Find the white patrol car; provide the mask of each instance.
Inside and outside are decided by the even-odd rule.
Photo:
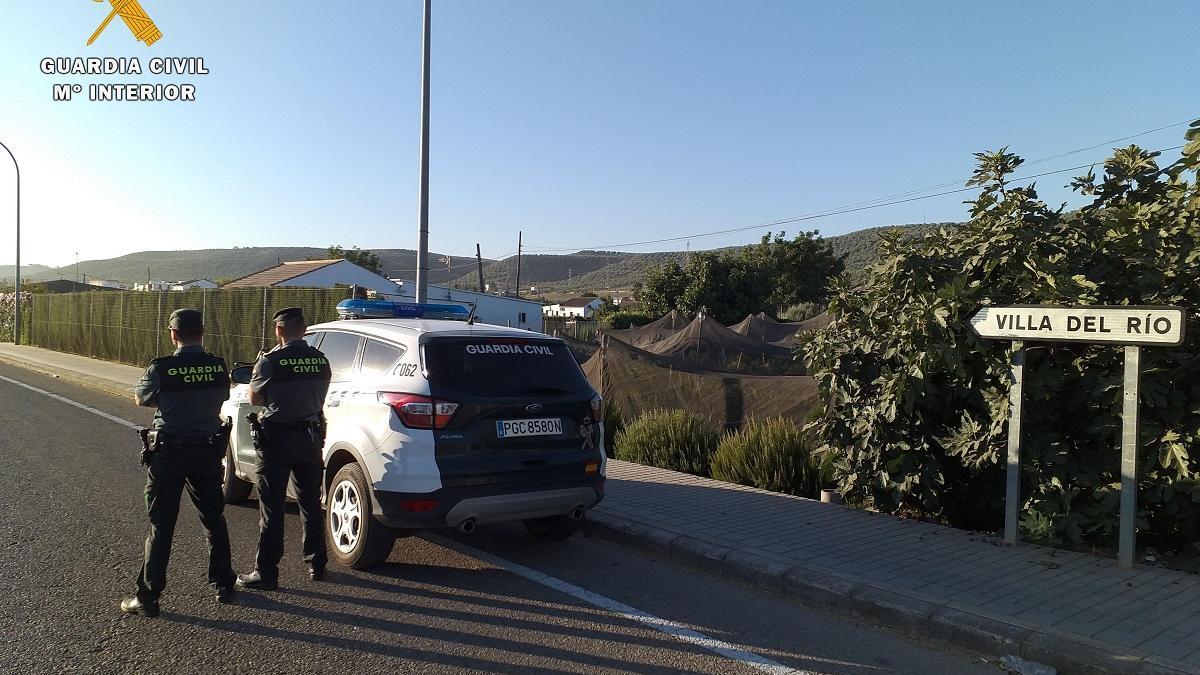
[[[414,318],[342,320],[309,327],[305,340],[328,356],[333,376],[324,407],[328,428],[324,451],[325,526],[331,557],[351,567],[366,568],[386,560],[396,536],[446,526],[470,533],[477,525],[520,520],[534,536],[554,541],[571,536],[585,512],[603,498],[605,467],[601,402],[563,341],[539,333],[471,322]],[[221,413],[235,424],[226,458],[224,489],[228,503],[247,500],[256,479],[256,456],[246,415],[260,409],[248,403],[249,366],[233,370],[236,386]]]

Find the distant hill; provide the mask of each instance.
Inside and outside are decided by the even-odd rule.
[[[79,266],[80,277],[128,282],[143,281],[149,276],[154,280],[178,281],[205,278],[212,280],[241,277],[285,261],[326,257],[326,249],[311,247],[253,247],[247,248],[140,252],[106,260],[82,261]],[[548,293],[568,293],[629,287],[642,280],[649,269],[670,260],[685,261],[687,254],[681,251],[641,253],[586,250],[564,255],[526,255],[521,258],[521,285],[527,294],[530,285]],[[846,270],[856,276],[877,257],[878,235],[890,227],[877,227],[827,238],[836,252],[846,255]],[[474,289],[478,284],[475,259],[470,257],[451,257],[448,270],[442,254],[430,253],[430,282]],[[408,249],[372,249],[380,258],[385,276],[415,279],[416,252]],[[503,260],[484,260],[484,277],[493,289],[510,290],[515,289],[517,260],[514,256]],[[76,279],[75,265],[52,268],[32,264],[23,268],[23,276],[30,281]],[[910,236],[915,236],[952,223],[896,226]],[[13,277],[12,266],[0,267],[0,280]]]
[[[524,255],[522,263],[521,286],[525,289],[535,285],[541,292],[564,293],[629,287],[642,280],[649,269],[671,260],[683,263],[688,253],[681,251],[642,253],[582,251],[565,255]],[[861,274],[865,267],[876,259],[879,234],[894,227],[888,226],[868,229],[827,238],[835,252],[846,256],[846,271],[853,275]],[[484,265],[485,281],[500,289],[511,289],[515,280],[516,257]],[[952,223],[938,224],[895,225],[909,236],[917,236],[943,225],[953,227]],[[451,283],[473,289],[477,284],[477,273],[472,270]]]
[[[130,254],[113,259],[81,261],[79,265],[79,277],[127,282],[145,281],[148,275],[154,280],[179,281],[206,278],[214,281],[220,278],[238,278],[275,265],[279,262],[328,257],[326,249],[311,247],[250,247],[246,248],[173,251],[149,251]],[[408,249],[372,249],[380,257],[382,270],[386,276],[415,278],[416,252]],[[450,270],[446,270],[441,254],[430,253],[430,282],[443,283],[459,275],[462,269],[475,266],[475,258],[451,257]],[[43,268],[35,273],[22,271],[32,281],[76,278],[76,269],[74,264],[56,268]]]
[[[831,236],[828,240],[836,253],[845,255],[846,272],[852,275],[861,274],[867,266],[877,259],[879,235],[888,230],[899,229],[903,231],[905,237],[916,237],[935,230],[940,227],[954,227],[957,223],[931,223],[929,224],[911,224],[895,226],[885,226],[865,229],[841,235]]]
[[[22,275],[23,279],[38,274],[42,273],[50,269],[48,266],[36,265],[22,265]],[[0,265],[0,281],[11,283],[14,281],[15,273],[15,265]]]

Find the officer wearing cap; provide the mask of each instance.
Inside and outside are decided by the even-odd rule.
[[[255,365],[250,385],[251,404],[265,406],[260,418],[264,437],[256,446],[258,450],[257,482],[260,510],[260,535],[255,571],[237,576],[237,584],[241,587],[273,591],[278,585],[278,566],[283,554],[284,534],[284,504],[289,476],[294,477],[298,505],[303,527],[303,556],[311,579],[319,581],[324,577],[327,560],[320,496],[323,469],[324,421],[322,409],[331,378],[330,365],[324,354],[303,340],[307,326],[301,308],[292,307],[280,310],[273,315],[278,346],[260,357]]]
[[[185,486],[200,515],[209,546],[208,582],[215,589],[218,602],[227,603],[233,601],[235,577],[231,564],[230,545],[224,513],[222,459],[229,434],[219,415],[222,403],[229,398],[230,382],[225,360],[203,351],[203,316],[198,309],[180,309],[171,314],[169,327],[175,353],[153,360],[136,387],[134,399],[138,405],[158,408],[146,442],[147,483],[145,497],[150,526],[145,545],[144,563],[136,581],[136,595],[121,602],[123,612],[155,617],[159,610],[159,597],[165,589],[167,568],[181,496]]]

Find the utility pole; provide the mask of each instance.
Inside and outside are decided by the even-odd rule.
[[[520,280],[521,274],[521,270],[522,238],[522,232],[519,230],[517,259],[516,280],[515,287],[516,285],[516,297],[520,298],[521,292]]]
[[[79,265],[79,252],[75,250],[76,266],[75,264],[76,278],[76,285],[80,284]]]
[[[477,242],[476,248],[477,252],[478,287],[479,293],[485,293],[485,286],[481,254],[480,246]]]
[[[20,177],[19,166],[12,152],[4,143],[0,142],[0,147],[4,148],[12,160],[16,171],[16,244],[15,285],[14,336],[14,345],[20,345],[21,315],[21,301],[20,232]]]
[[[420,154],[419,189],[419,234],[415,302],[424,304],[427,300],[428,266],[428,205],[429,155],[430,44],[431,34],[431,0],[424,0],[421,108],[422,106]]]

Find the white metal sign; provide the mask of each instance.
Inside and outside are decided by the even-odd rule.
[[[1146,307],[1128,306],[1008,306],[1004,307],[984,307],[970,319],[970,327],[978,336],[986,338],[1031,341],[1080,342],[1151,346],[1176,346],[1182,344],[1184,337],[1185,314],[1182,308],[1165,306]]]
[[[1125,352],[1122,421],[1120,505],[1118,537],[1118,564],[1124,568],[1132,568],[1135,551],[1135,536],[1140,368],[1141,346],[1176,346],[1182,344],[1184,337],[1185,313],[1182,308],[1167,306],[1011,306],[1007,307],[984,307],[970,319],[970,328],[982,338],[1012,340],[1010,407],[1006,472],[1005,520],[1004,539],[1009,544],[1017,544],[1020,509],[1020,484],[1021,430],[1025,350],[1024,341],[1053,341],[1122,344]]]

